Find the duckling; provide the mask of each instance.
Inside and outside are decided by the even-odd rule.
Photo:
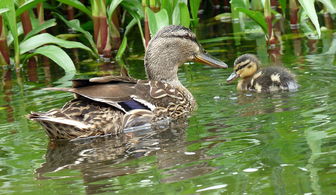
[[[179,80],[177,75],[179,67],[186,62],[192,61],[196,61],[219,68],[228,68],[225,63],[207,54],[200,44],[197,42],[195,34],[189,29],[181,26],[171,25],[163,28],[152,38],[148,45],[145,55],[144,64],[148,80],[139,80],[128,77],[122,77],[110,76],[87,79],[74,79],[72,88],[53,88],[52,90],[64,91],[76,94],[75,99],[68,102],[61,109],[54,109],[44,113],[38,112],[34,112],[27,116],[29,119],[37,121],[45,128],[46,132],[50,139],[71,139],[103,135],[107,134],[116,135],[122,133],[123,129],[150,123],[163,119],[177,119],[187,117],[196,107],[196,102],[193,96],[182,84]]]
[[[227,78],[227,82],[229,83],[238,78],[243,78],[238,82],[237,89],[243,91],[267,92],[284,91],[295,91],[298,87],[298,85],[294,75],[290,71],[283,67],[277,66],[272,66],[261,69],[260,68],[261,63],[255,55],[251,54],[244,54],[236,59],[234,63],[234,72]]]

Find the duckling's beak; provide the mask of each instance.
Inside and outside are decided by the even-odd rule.
[[[196,62],[198,62],[209,65],[210,66],[212,66],[216,68],[228,68],[228,65],[212,56],[208,55],[210,54],[202,53],[198,53],[200,54],[196,54],[194,60]]]
[[[233,72],[227,79],[226,81],[229,83],[230,83],[234,80],[240,76],[235,72]]]

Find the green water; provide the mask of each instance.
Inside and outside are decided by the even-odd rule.
[[[244,53],[256,53],[264,64],[282,64],[296,74],[300,87],[298,91],[270,94],[241,93],[236,91],[235,86],[226,84],[226,79],[232,71],[232,66],[227,70],[214,69],[197,64],[182,67],[178,77],[194,95],[199,107],[187,123],[179,121],[168,125],[161,124],[151,128],[147,127],[136,129],[118,137],[107,137],[69,142],[50,143],[41,126],[24,118],[31,111],[44,111],[61,106],[73,96],[69,94],[40,90],[48,86],[69,86],[71,75],[64,77],[63,72],[54,66],[40,65],[36,73],[24,71],[19,76],[14,73],[1,72],[2,76],[0,99],[0,194],[109,194],[113,192],[123,194],[213,194],[334,194],[336,182],[336,101],[335,68],[336,36],[329,32],[324,32],[321,40],[309,40],[304,37],[296,38],[290,34],[283,37],[281,50],[270,59],[263,36],[257,35],[242,36],[225,32],[225,24],[202,26],[197,35],[203,42],[204,47],[213,55],[225,61],[231,65],[235,58]],[[118,74],[120,70],[117,65],[100,65],[82,62],[77,64],[80,72],[77,77],[86,77],[91,75]],[[143,62],[140,56],[133,54],[125,62],[132,76],[144,79]],[[228,38],[211,41],[207,40],[216,36]]]

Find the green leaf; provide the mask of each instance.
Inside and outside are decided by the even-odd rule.
[[[318,20],[317,14],[315,9],[314,2],[316,0],[299,0],[299,2],[301,5],[314,25],[319,37],[321,37],[321,31],[320,26]]]
[[[122,56],[126,49],[127,45],[127,35],[132,27],[137,23],[137,19],[135,18],[133,18],[130,23],[126,26],[126,28],[122,42],[118,50],[116,57],[117,60],[121,59]]]
[[[300,29],[304,34],[306,36],[309,38],[314,38],[315,40],[317,36],[315,27],[311,22],[307,22],[309,19],[307,14],[304,10],[300,10],[300,18],[299,16],[300,20]]]
[[[146,10],[148,14],[148,19],[150,31],[152,37],[156,34],[158,30],[165,26],[167,26],[169,25],[169,21],[167,12],[165,9],[161,9],[159,12],[155,13],[154,12],[149,9],[151,8],[146,7]]]
[[[32,29],[33,30],[29,32],[24,38],[24,40],[26,40],[42,31],[46,29],[56,25],[55,19],[51,19],[51,20],[46,21],[42,24],[41,24],[38,26]]]
[[[252,19],[258,24],[260,25],[263,30],[266,35],[268,34],[267,24],[263,14],[262,13],[258,11],[254,11],[244,8],[239,7],[234,9],[238,10],[236,11],[242,12],[244,13]]]
[[[60,48],[56,46],[50,45],[46,45],[48,46],[44,46],[37,49],[31,54],[26,57],[28,58],[38,54],[43,55],[49,58],[65,70],[65,72],[75,72],[76,70],[75,66],[74,66],[73,62],[66,52],[65,52]]]
[[[161,3],[161,8],[165,9],[167,11],[169,19],[169,23],[172,24],[172,17],[175,6],[176,7],[178,0],[162,0]]]
[[[39,34],[32,37],[20,43],[20,54],[23,54],[27,52],[35,49],[43,45],[48,44],[56,44],[62,47],[67,48],[78,48],[86,50],[92,52],[91,49],[79,42],[63,40],[56,37],[47,33],[42,33],[44,34]]]
[[[138,25],[138,27],[141,37],[144,47],[145,48],[146,48],[145,46],[144,37],[143,33],[141,20],[144,16],[144,14],[142,6],[140,3],[141,2],[130,0],[124,0],[122,3],[123,8],[135,19]],[[126,35],[131,28],[127,28],[130,26],[128,24],[126,27],[125,33],[124,37]],[[133,22],[133,20],[129,23],[129,24]]]
[[[27,1],[19,7],[16,11],[16,16],[20,16],[23,12],[30,10],[36,7],[37,5],[38,4],[45,1],[46,0],[29,0],[31,1]]]
[[[89,16],[90,17],[92,17],[91,11],[84,5],[79,1],[77,0],[56,0],[62,3],[66,4],[78,9],[82,12],[83,12]]]
[[[177,25],[182,25],[186,27],[189,27],[190,23],[190,16],[188,8],[186,4],[182,2],[180,2],[175,8],[173,14],[173,20],[172,24]]]
[[[15,12],[15,8],[14,1],[12,0],[0,0],[0,8],[9,9],[9,11],[3,13],[4,17],[4,18],[7,22],[7,24],[9,27],[9,29],[13,37],[14,43],[14,49],[15,53],[14,60],[15,64],[18,65],[20,64],[20,58],[18,34],[16,18]]]
[[[78,19],[76,19],[69,21],[67,20],[62,16],[56,13],[57,16],[70,28],[77,32],[79,32],[83,34],[86,39],[87,39],[91,46],[94,51],[94,55],[97,57],[98,57],[98,53],[96,45],[91,34],[87,31],[82,28],[81,29],[80,23]]]
[[[282,11],[283,14],[282,14],[285,18],[286,14],[287,4],[287,0],[279,0],[279,1]]]
[[[219,37],[213,38],[202,40],[201,40],[198,42],[204,44],[206,43],[219,42],[229,40],[231,40],[235,37],[226,36],[224,37]]]
[[[145,17],[144,16],[144,12],[141,4],[139,1],[129,0],[123,0],[121,3],[122,7],[134,17],[134,14],[131,13],[134,13],[140,17],[141,18]]]
[[[108,11],[107,11],[109,22],[111,19],[114,11],[117,7],[123,0],[112,0],[110,5],[109,6]]]
[[[116,57],[117,60],[121,59],[121,58],[125,51],[127,46],[127,38],[128,37],[124,36],[121,44],[118,50]]]
[[[188,28],[189,28],[190,24],[190,15],[187,5],[185,3],[181,3],[179,4],[180,12],[180,25],[182,25]]]
[[[200,6],[201,0],[191,0],[193,1],[189,1],[190,5],[190,9],[193,20],[197,25],[198,21],[198,11]]]
[[[6,12],[10,10],[6,8],[2,8],[1,10],[0,8],[0,15],[1,15]]]
[[[336,9],[335,7],[330,0],[319,0],[324,6],[328,12],[333,14],[336,13]]]

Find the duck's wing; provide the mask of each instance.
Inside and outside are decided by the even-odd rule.
[[[147,107],[137,102],[132,99],[132,95],[137,93],[135,86],[137,84],[137,80],[127,77],[109,76],[104,77],[99,77],[88,79],[76,79],[72,80],[73,84],[73,88],[45,88],[46,90],[61,91],[69,92],[73,93],[82,98],[90,99],[91,100],[97,102],[108,104],[117,108],[125,112],[132,109],[148,109]]]
[[[166,107],[173,102],[179,101],[183,98],[183,94],[179,90],[168,84],[158,81],[137,80],[127,77],[117,77],[110,76],[106,77],[100,77],[89,79],[79,79],[73,80],[73,88],[46,88],[49,90],[64,91],[74,93],[79,96],[98,102],[109,104],[125,112],[137,109],[143,109],[153,111],[157,106]]]

